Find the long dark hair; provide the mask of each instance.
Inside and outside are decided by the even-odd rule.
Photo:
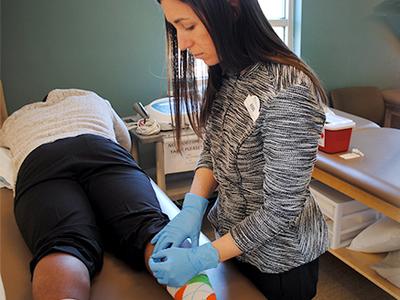
[[[182,122],[181,113],[182,109],[186,108],[190,123],[197,135],[201,136],[211,109],[214,98],[222,83],[223,74],[229,72],[236,73],[253,64],[260,62],[272,62],[292,66],[304,72],[310,78],[323,102],[327,103],[327,96],[320,82],[309,66],[308,66],[288,48],[275,32],[265,16],[257,0],[180,0],[190,6],[208,30],[216,48],[219,58],[219,64],[209,67],[207,86],[204,93],[198,93],[198,83],[196,79],[194,58],[187,50],[179,52],[176,28],[166,20],[167,48],[167,55],[169,63],[169,87],[171,98],[171,104],[174,108],[175,114],[175,129],[177,145],[180,148],[181,126]]]

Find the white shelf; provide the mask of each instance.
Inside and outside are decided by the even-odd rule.
[[[371,254],[373,253],[365,253],[349,250],[345,248],[340,248],[336,249],[329,249],[330,254],[331,253],[355,270],[388,293],[395,298],[399,300],[400,289],[382,277],[373,270],[370,266],[379,262],[385,257],[385,253]]]
[[[370,193],[339,178],[334,175],[323,170],[317,164],[313,172],[313,178],[350,197],[362,203],[384,215],[389,217],[398,222],[400,222],[400,208],[387,202],[381,198]],[[329,251],[338,258],[357,271],[362,275],[391,295],[396,299],[400,299],[400,289],[380,276],[373,270],[369,266],[382,260],[385,254],[367,254],[353,251],[343,248],[339,248],[337,249],[330,249]]]

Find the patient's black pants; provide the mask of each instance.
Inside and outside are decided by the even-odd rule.
[[[133,267],[140,268],[144,267],[144,248],[151,238],[165,226],[170,219],[162,212],[147,175],[139,168],[134,160],[126,150],[111,140],[95,135],[81,135],[76,137],[62,139],[54,142],[42,145],[32,151],[24,161],[19,171],[16,185],[15,214],[17,223],[24,239],[33,254],[31,265],[31,273],[42,257],[53,252],[63,252],[75,256],[86,265],[92,277],[102,268],[103,250],[109,250]]]

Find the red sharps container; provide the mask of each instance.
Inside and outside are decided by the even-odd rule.
[[[319,150],[323,151],[327,153],[332,153],[345,152],[348,150],[350,142],[353,127],[355,126],[355,122],[349,119],[336,115],[329,111],[326,115],[326,119],[323,130],[320,137],[319,142]]]

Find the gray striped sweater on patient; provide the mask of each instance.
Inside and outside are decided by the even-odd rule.
[[[309,190],[311,176],[316,157],[318,141],[325,118],[323,106],[310,79],[302,72],[292,67],[275,64],[263,64],[259,63],[249,68],[239,76],[230,76],[224,80],[222,86],[217,94],[207,123],[203,149],[197,168],[204,167],[212,169],[215,178],[218,183],[218,199],[208,217],[220,237],[230,231],[238,247],[244,252],[238,259],[251,264],[264,272],[275,273],[286,271],[315,259],[326,251],[328,244],[327,229],[324,219]],[[243,102],[249,96],[257,96],[260,102],[259,117],[254,122]]]

